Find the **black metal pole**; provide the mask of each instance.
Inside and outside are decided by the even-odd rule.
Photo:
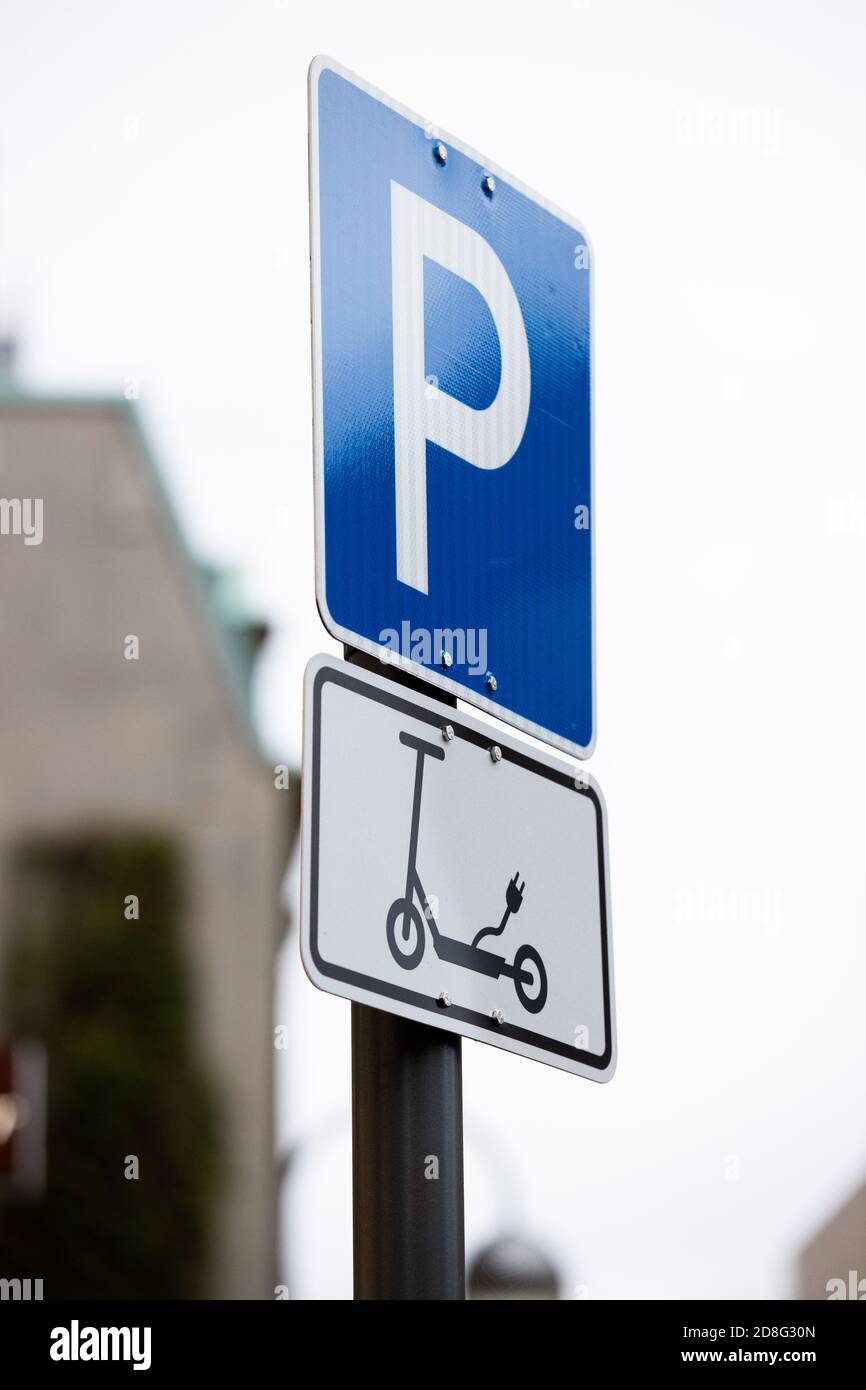
[[[465,1300],[465,1265],[462,1102],[462,1041],[460,1036],[353,1002],[352,1017],[354,1296],[360,1300]],[[346,646],[346,659],[426,695],[433,693],[422,681]],[[443,704],[456,705],[454,698],[435,692]]]
[[[355,1299],[426,1300],[464,1300],[465,1290],[461,1037],[353,1002],[352,1013],[354,1288]]]

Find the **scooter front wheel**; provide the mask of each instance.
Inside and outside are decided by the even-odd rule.
[[[534,948],[528,945],[523,945],[516,952],[513,965],[515,987],[518,998],[525,1009],[532,1013],[540,1013],[546,1002],[548,987],[545,967],[539,954]],[[521,976],[524,966],[528,967],[528,973],[534,977],[528,986]]]
[[[407,970],[415,969],[423,957],[425,946],[424,918],[416,904],[403,898],[399,898],[392,903],[388,912],[386,924],[386,935],[389,948],[394,960],[403,968]]]

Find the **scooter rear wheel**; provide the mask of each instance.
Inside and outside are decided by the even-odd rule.
[[[546,1002],[548,987],[546,972],[541,957],[535,949],[528,945],[522,945],[515,954],[513,970],[516,993],[523,1007],[533,1014],[542,1010]],[[537,984],[528,987],[520,976],[524,965],[528,966],[537,977]]]
[[[420,962],[424,954],[425,944],[424,920],[418,906],[413,902],[409,902],[404,898],[399,898],[392,903],[388,912],[386,924],[386,935],[389,948],[394,959],[401,967],[407,970],[414,969]],[[404,934],[404,922],[408,915],[407,934]]]

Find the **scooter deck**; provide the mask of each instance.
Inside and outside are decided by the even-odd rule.
[[[514,973],[505,958],[467,943],[444,935],[440,932],[434,940],[434,948],[439,958],[447,962],[496,978],[503,974],[510,975]]]

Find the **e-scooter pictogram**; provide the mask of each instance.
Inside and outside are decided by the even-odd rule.
[[[511,964],[505,958],[480,947],[479,943],[485,936],[501,936],[511,915],[519,911],[523,901],[525,883],[520,883],[518,873],[509,881],[506,891],[506,909],[498,927],[481,929],[470,944],[448,936],[440,931],[417,869],[417,858],[424,762],[425,756],[444,761],[445,750],[403,731],[399,735],[400,742],[416,751],[416,767],[405,894],[392,903],[387,915],[386,934],[390,951],[395,961],[406,970],[417,968],[425,951],[425,920],[429,927],[434,949],[438,957],[446,962],[496,978],[505,975],[513,979],[518,998],[525,1009],[532,1013],[539,1013],[545,1005],[548,985],[545,968],[539,953],[531,946],[524,944],[519,947]]]

